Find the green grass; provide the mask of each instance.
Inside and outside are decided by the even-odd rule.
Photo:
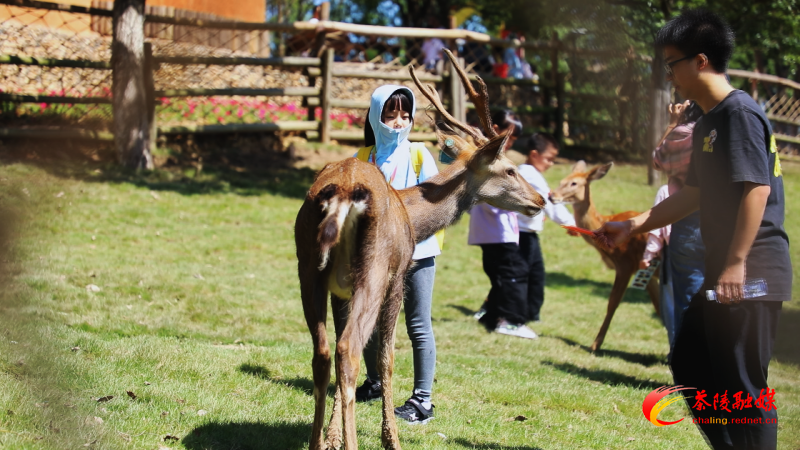
[[[0,308],[0,449],[116,448],[120,449],[306,449],[312,417],[311,346],[300,304],[293,239],[293,221],[312,174],[308,172],[274,171],[256,176],[207,168],[194,180],[164,172],[135,176],[104,166],[6,164],[0,168],[0,206],[13,244],[2,248],[4,282]],[[533,327],[543,336],[534,342],[484,332],[470,316],[489,291],[478,248],[466,246],[466,220],[449,230],[445,253],[439,258],[433,313],[439,353],[435,389],[436,419],[424,427],[400,426],[400,440],[405,449],[573,449],[577,448],[702,449],[706,446],[691,421],[656,428],[642,416],[641,404],[648,391],[673,381],[666,365],[667,337],[644,294],[629,293],[617,312],[600,354],[587,351],[603,318],[614,273],[604,267],[595,251],[548,222],[542,239],[548,274],[543,322]],[[800,359],[797,348],[800,306],[796,300],[785,305],[770,375],[780,416],[779,449],[800,448]],[[594,189],[599,210],[606,213],[648,208],[654,196],[642,166],[617,165]],[[402,324],[398,327],[395,398],[398,405],[410,394],[413,379],[410,344]],[[361,448],[380,448],[380,405],[375,403],[355,407]],[[800,168],[785,163],[788,234],[799,237]],[[689,416],[684,406],[675,404],[660,414],[663,420]],[[569,171],[567,166],[556,166],[546,175],[552,186]],[[797,246],[792,247],[793,261],[800,262]]]

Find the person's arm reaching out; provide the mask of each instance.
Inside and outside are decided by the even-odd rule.
[[[642,233],[671,224],[687,216],[699,208],[699,188],[687,185],[683,188],[646,212],[624,222],[607,222],[596,232],[607,236],[614,245],[618,245],[632,235]]]

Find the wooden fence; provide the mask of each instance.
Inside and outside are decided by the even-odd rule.
[[[224,21],[161,8],[148,9],[145,19],[145,32],[153,46],[172,41],[229,49],[230,56],[209,56],[205,54],[163,54],[146,45],[147,68],[155,81],[149,88],[150,106],[156,109],[165,99],[228,96],[301,99],[308,111],[307,120],[277,121],[255,123],[170,125],[153,123],[160,134],[264,132],[289,131],[305,132],[308,139],[331,140],[361,140],[360,130],[332,130],[330,115],[333,109],[366,109],[369,101],[333,96],[332,84],[338,79],[408,82],[410,77],[405,66],[422,62],[410,52],[399,54],[388,50],[362,63],[338,62],[344,35],[349,42],[360,42],[362,54],[369,44],[397,48],[399,40],[417,45],[424,39],[440,39],[453,49],[457,40],[498,49],[521,49],[536,54],[543,67],[550,65],[536,80],[483,76],[484,81],[502,95],[492,95],[493,109],[505,108],[515,100],[505,89],[522,89],[534,99],[529,104],[512,106],[531,129],[551,131],[567,146],[598,150],[623,157],[641,157],[649,151],[644,139],[648,123],[647,99],[650,58],[630,52],[576,48],[554,38],[549,41],[500,40],[487,35],[463,30],[440,30],[370,26],[332,22],[277,24]],[[178,67],[180,71],[192,67],[258,67],[289,71],[302,70],[307,82],[305,86],[274,86],[254,88],[231,86],[222,88],[194,87],[157,89],[159,68],[168,66]],[[751,80],[781,87],[763,105],[776,125],[776,138],[787,144],[799,144],[800,108],[793,93],[798,88],[790,82],[766,75],[731,70],[730,77]],[[9,9],[90,16],[92,29],[101,35],[110,33],[111,2],[94,1],[90,8],[28,0],[0,0]],[[458,80],[447,67],[440,67],[432,73],[422,70],[417,72],[421,80],[435,84],[452,114],[463,121],[474,106],[468,102]],[[0,55],[0,65],[70,68],[111,72],[110,60],[65,59],[16,55]],[[45,93],[18,93],[0,91],[0,102],[19,103],[108,105],[112,102],[108,95],[49,95]],[[73,127],[43,130],[30,127],[7,127],[0,129],[0,137],[69,137],[113,139],[108,129],[90,130]],[[306,51],[312,56],[270,56],[269,42],[286,41],[286,34],[313,40]],[[412,135],[414,140],[434,140],[433,132]],[[570,77],[558,69],[561,61],[567,61]],[[602,80],[612,80],[606,87]]]

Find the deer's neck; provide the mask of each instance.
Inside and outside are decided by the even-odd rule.
[[[415,242],[419,243],[428,238],[438,231],[456,222],[464,212],[475,203],[475,194],[469,192],[467,180],[467,171],[463,163],[457,162],[444,171],[416,186],[398,191],[401,199],[406,208],[411,223],[415,232]]]
[[[584,200],[580,202],[573,203],[573,208],[576,225],[585,229],[594,230],[600,228],[605,221],[602,215],[597,212],[593,203],[589,189],[587,188]]]

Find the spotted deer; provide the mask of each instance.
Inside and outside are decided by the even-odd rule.
[[[545,202],[518,173],[515,165],[502,153],[508,134],[498,135],[492,129],[485,84],[479,78],[480,94],[475,91],[452,55],[448,53],[473,102],[479,107],[484,132],[458,121],[445,110],[435,90],[420,83],[411,67],[410,72],[416,84],[441,115],[443,123],[436,132],[445,152],[455,159],[451,166],[417,186],[398,191],[388,185],[384,176],[375,165],[352,158],[328,165],[319,172],[297,216],[295,234],[303,309],[314,347],[312,361],[315,409],[310,448],[314,450],[339,448],[343,442],[346,450],[357,449],[355,418],[355,388],[361,353],[376,326],[379,330],[379,370],[382,382],[382,446],[387,449],[400,449],[393,407],[392,386],[395,328],[403,297],[404,276],[411,265],[414,245],[453,223],[474,204],[484,201],[495,206],[529,215],[539,213]],[[336,338],[335,357],[336,391],[326,440],[323,434],[326,390],[330,380],[330,353],[326,330],[328,291],[330,296]],[[462,138],[453,129],[472,137],[472,142]]]
[[[550,197],[554,203],[571,203],[577,226],[595,231],[608,221],[625,221],[640,214],[632,210],[612,215],[602,215],[597,212],[590,193],[590,183],[604,177],[612,167],[613,163],[596,166],[588,170],[584,161],[580,161],[573,166],[571,173],[560,182],[558,188],[551,192]],[[597,351],[601,347],[613,316],[626,291],[631,278],[638,268],[646,246],[647,234],[638,234],[609,250],[590,237],[584,236],[585,241],[596,248],[605,264],[616,272],[614,283],[609,297],[606,315],[600,330],[591,347],[592,351]],[[659,310],[659,295],[657,278],[653,277],[646,288],[657,314]]]

